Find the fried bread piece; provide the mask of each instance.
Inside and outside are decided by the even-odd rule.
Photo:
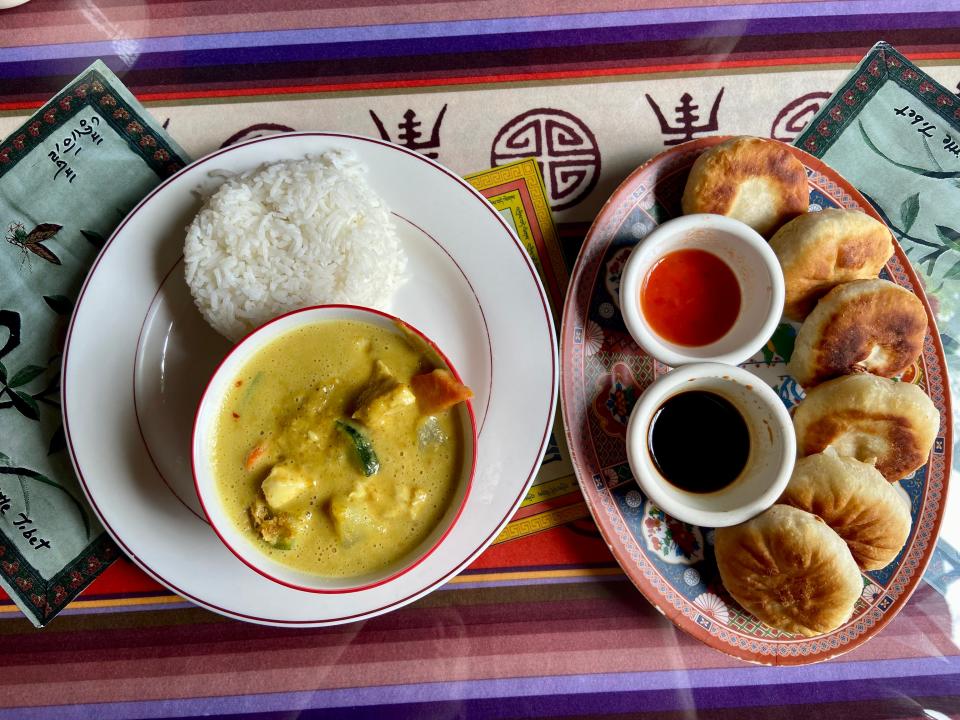
[[[863,588],[860,572],[849,549],[840,536],[815,515],[786,505],[776,504],[762,514],[742,524],[715,529],[715,548],[717,564],[724,586],[737,602],[763,622],[786,632],[812,636],[832,631],[849,619]]]
[[[915,361],[922,351],[928,320],[923,303],[911,292],[885,279],[856,280],[837,286],[821,299],[799,330],[788,370],[804,388],[838,376],[861,372],[868,372],[885,377],[898,375]]]
[[[762,235],[769,237],[786,222],[807,211],[809,202],[809,192],[806,172],[803,165],[787,146],[774,140],[752,137],[735,137],[710,148],[700,155],[693,165],[682,196],[682,209],[685,214],[710,213],[729,216],[746,223]]]
[[[796,432],[798,455],[802,457],[833,447],[837,454],[873,464],[888,481],[893,482],[907,476],[926,463],[940,427],[940,415],[932,400],[918,386],[866,374],[859,374],[828,381],[810,390],[795,411],[793,419]]]
[[[885,567],[896,558],[910,533],[911,517],[909,504],[874,466],[852,458],[839,456],[831,450],[798,459],[788,485],[778,502],[815,514],[827,523],[846,543],[859,567],[864,570],[877,570]]]
[[[819,299],[838,284],[859,279],[875,278],[894,252],[891,232],[884,224],[860,211],[840,209],[827,209],[800,215],[779,229],[769,241],[779,260],[784,274],[786,294],[784,316],[801,322],[813,309]]]

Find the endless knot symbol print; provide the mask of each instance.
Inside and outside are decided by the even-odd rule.
[[[725,90],[722,86],[713,102],[709,115],[709,120],[699,124],[700,117],[697,113],[699,106],[693,102],[693,97],[688,93],[684,93],[680,98],[680,104],[674,108],[676,119],[673,125],[667,120],[659,104],[648,94],[644,94],[656,116],[663,135],[678,135],[680,136],[664,139],[664,146],[676,145],[691,140],[697,134],[714,132],[718,130],[718,110]]]
[[[792,142],[800,133],[810,120],[819,110],[822,105],[831,95],[827,92],[812,92],[795,99],[782,108],[771,125],[770,138],[786,142]]]
[[[500,129],[492,144],[490,164],[494,167],[525,158],[535,158],[541,170],[551,206],[555,210],[562,210],[577,204],[587,196],[597,184],[601,168],[601,156],[594,134],[579,118],[565,111],[549,108],[535,108],[514,118]]]
[[[282,124],[268,123],[258,123],[242,129],[230,136],[220,147],[225,148],[240,142],[277,133],[289,132],[293,132],[294,128]]]
[[[423,123],[418,120],[416,112],[412,109],[407,109],[403,116],[403,121],[397,125],[399,132],[395,141],[391,138],[384,124],[373,110],[369,110],[370,115],[382,139],[386,141],[395,143],[421,153],[427,157],[433,159],[437,159],[440,146],[440,129],[447,107],[446,103],[438,114],[433,124],[430,136],[422,140],[423,132],[419,129]]]

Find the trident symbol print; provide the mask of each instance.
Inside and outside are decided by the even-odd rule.
[[[403,121],[397,125],[399,132],[396,142],[391,139],[382,121],[373,110],[368,110],[382,139],[390,142],[394,142],[410,149],[422,152],[427,158],[437,159],[440,145],[440,127],[447,108],[446,103],[439,113],[433,125],[430,136],[426,140],[421,139],[423,134],[419,128],[423,124],[417,118],[416,112],[410,108],[403,114]]]
[[[649,94],[644,95],[657,117],[663,135],[679,135],[680,137],[669,138],[664,140],[665,145],[676,145],[692,139],[695,134],[713,132],[718,130],[718,123],[717,116],[720,103],[723,96],[724,88],[721,88],[714,101],[709,116],[709,121],[697,124],[700,117],[696,112],[700,106],[692,103],[693,97],[688,93],[684,93],[680,98],[680,105],[675,107],[676,117],[675,125],[671,125],[662,112],[660,107]]]

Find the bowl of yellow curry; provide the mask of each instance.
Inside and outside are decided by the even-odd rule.
[[[215,371],[199,404],[193,432],[192,459],[196,490],[209,522],[224,544],[249,567],[277,583],[311,592],[351,592],[388,582],[414,567],[437,548],[459,518],[471,487],[476,459],[476,424],[470,400],[472,393],[434,343],[408,323],[380,311],[349,305],[324,305],[291,312],[263,325],[241,341]]]

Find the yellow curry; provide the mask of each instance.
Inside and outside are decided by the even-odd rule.
[[[354,576],[383,569],[413,550],[430,534],[446,511],[456,491],[463,467],[464,432],[454,405],[471,396],[470,390],[456,381],[427,346],[415,339],[361,321],[325,321],[297,328],[270,343],[249,360],[235,379],[219,414],[213,447],[214,469],[220,497],[233,522],[258,543],[267,556],[296,569],[324,576]]]

